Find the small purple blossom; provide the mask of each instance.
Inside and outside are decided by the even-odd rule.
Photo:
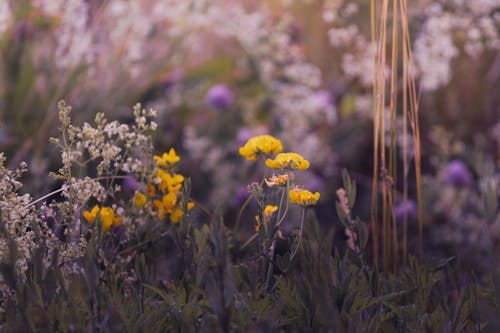
[[[462,161],[458,160],[453,160],[455,161],[450,162],[447,167],[445,171],[445,181],[448,185],[456,187],[466,187],[470,185],[472,178],[470,173],[467,167]]]
[[[331,94],[326,90],[318,90],[314,95],[318,102],[322,107],[328,107],[333,105],[333,98]]]
[[[401,221],[404,219],[405,213],[409,221],[410,220],[416,220],[418,217],[418,209],[416,203],[412,200],[410,199],[405,202],[403,201],[399,203],[396,207],[395,211],[396,219]]]
[[[138,186],[138,183],[136,179],[133,175],[129,175],[123,180],[122,185],[123,190],[129,193],[133,193],[137,190]]]
[[[225,109],[231,105],[233,101],[233,95],[230,89],[226,85],[222,84],[218,84],[210,88],[207,93],[206,98],[206,102],[213,107],[220,110]]]

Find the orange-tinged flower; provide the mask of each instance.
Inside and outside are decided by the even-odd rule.
[[[175,152],[174,148],[170,148],[169,152],[167,153],[163,153],[163,155],[162,156],[154,155],[154,159],[155,159],[157,165],[161,167],[166,167],[171,166],[175,164],[180,161],[180,157]]]
[[[267,205],[264,210],[264,215],[268,220],[272,215],[272,214],[278,210],[278,206],[272,205]]]
[[[288,153],[280,153],[276,156],[274,160],[270,159],[266,159],[266,164],[269,168],[273,169],[288,170],[297,170],[302,171],[308,168],[310,164],[309,161],[304,159],[300,154],[290,152]]]
[[[257,222],[255,226],[255,230],[257,233],[260,229],[261,224],[262,224],[261,220],[259,216],[255,216],[256,222]]]
[[[286,182],[289,177],[288,174],[284,174],[276,176],[273,173],[273,176],[269,178],[265,179],[265,182],[268,187],[280,186],[281,185],[286,185]]]
[[[147,188],[148,195],[150,198],[155,197],[156,193],[156,190],[154,185],[150,184],[149,185],[148,183]]]
[[[133,200],[133,204],[138,207],[142,207],[146,204],[147,200],[146,196],[142,193],[140,191],[136,191]]]
[[[289,193],[290,203],[295,204],[306,207],[307,206],[315,205],[319,199],[320,195],[319,191],[314,193],[314,194],[309,191],[304,189],[294,188],[295,189],[291,189]]]
[[[99,207],[100,206],[96,205],[91,209],[93,210],[89,211],[85,210],[83,213],[84,217],[87,222],[91,224],[95,222],[96,217],[99,212]]]
[[[239,153],[244,157],[249,160],[255,160],[258,154],[276,154],[282,151],[282,145],[281,141],[269,135],[260,135],[249,139],[244,146],[239,148]]]
[[[173,223],[178,223],[184,214],[182,209],[180,208],[175,208],[170,215],[170,221]]]

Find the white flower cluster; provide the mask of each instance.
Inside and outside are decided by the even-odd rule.
[[[145,172],[148,167],[142,160],[143,155],[152,151],[151,133],[156,130],[157,125],[153,120],[156,116],[156,111],[143,109],[139,103],[133,108],[134,122],[131,126],[127,124],[121,124],[116,121],[108,122],[103,113],[96,114],[95,127],[85,122],[81,128],[67,124],[68,139],[60,140],[54,140],[62,149],[61,155],[64,168],[69,169],[72,163],[83,165],[92,161],[97,163],[97,176],[109,176],[121,171],[125,173],[138,173]],[[69,122],[67,113],[63,113],[60,117],[62,124]]]
[[[8,27],[10,19],[11,14],[10,11],[9,1],[7,0],[0,0],[0,34],[6,31]]]
[[[498,29],[500,22],[500,16],[494,14],[500,4],[495,0],[464,1],[454,0],[443,3],[435,3],[429,6],[423,5],[419,12],[415,10],[414,19],[424,21],[415,38],[414,58],[417,72],[417,76],[420,80],[422,89],[429,91],[434,91],[448,84],[452,78],[452,62],[463,53],[466,57],[474,59],[479,57],[488,50],[498,50],[500,46],[500,35]]]
[[[33,208],[28,208],[27,206],[31,200],[28,194],[21,195],[18,191],[22,188],[22,184],[19,179],[27,170],[27,166],[24,162],[14,171],[9,170],[4,167],[4,163],[6,159],[3,153],[0,153],[0,221],[8,236],[14,241],[17,248],[16,275],[23,280],[24,273],[27,269],[29,260],[32,252],[35,247],[35,238],[32,229],[32,223],[37,223],[39,220]],[[5,261],[8,255],[8,242],[3,234],[0,238],[0,262]],[[0,288],[5,287],[1,276],[0,277]]]

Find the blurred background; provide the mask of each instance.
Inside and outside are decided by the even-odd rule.
[[[316,213],[324,227],[340,227],[335,212],[335,191],[340,185],[341,169],[346,168],[358,185],[359,197],[354,211],[365,221],[369,220],[372,167],[372,77],[373,69],[369,1],[325,0],[232,1],[228,0],[0,0],[0,150],[6,153],[9,168],[13,169],[22,161],[28,162],[30,170],[23,189],[37,198],[56,187],[46,175],[60,166],[58,153],[48,142],[49,137],[58,135],[57,102],[62,99],[73,106],[73,119],[76,124],[91,122],[96,112],[103,112],[111,119],[132,120],[131,107],[137,102],[157,110],[159,129],[155,135],[157,153],[174,146],[182,159],[179,169],[193,180],[192,196],[211,209],[223,212],[230,226],[247,195],[247,184],[262,178],[262,166],[247,161],[238,155],[238,148],[254,135],[270,134],[282,140],[285,151],[296,151],[312,162],[310,170],[297,176],[297,182],[322,195]],[[499,0],[414,0],[409,3],[409,16],[419,97],[422,146],[425,253],[440,257],[460,254],[465,268],[475,270],[485,280],[492,272],[498,276],[500,241],[500,217],[498,201],[500,194],[500,6]],[[416,210],[414,189],[410,187],[410,200],[404,204],[401,197],[395,212],[400,220],[405,213],[410,217],[410,235],[416,234]],[[254,223],[250,217],[243,229],[251,231]],[[397,139],[402,148],[404,137]]]

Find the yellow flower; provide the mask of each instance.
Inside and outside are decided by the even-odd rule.
[[[99,215],[101,222],[102,222],[104,231],[109,231],[109,230],[112,226],[115,227],[120,225],[122,220],[122,218],[120,217],[116,217],[113,208],[109,207],[102,207],[100,212]]]
[[[264,210],[264,215],[268,220],[272,215],[278,208],[278,206],[272,205],[267,205]]]
[[[169,152],[168,153],[164,153],[161,157],[157,155],[154,155],[154,158],[158,166],[163,167],[171,166],[175,164],[180,161],[180,157],[175,152],[174,148],[170,148]]]
[[[288,174],[286,174],[275,176],[273,173],[273,176],[264,180],[268,187],[272,187],[276,186],[285,185],[288,178],[289,177]]]
[[[158,214],[158,218],[160,219],[164,219],[166,215],[172,213],[173,210],[177,202],[177,197],[175,193],[174,192],[170,192],[165,195],[163,195],[162,200],[155,200],[153,201],[153,205]]]
[[[89,211],[85,210],[83,214],[86,221],[91,224],[95,222],[96,217],[99,212],[99,207],[100,206],[96,205],[91,209],[93,210]]]
[[[256,222],[257,222],[255,226],[255,230],[257,233],[260,229],[260,227],[262,223],[259,216],[255,216]]]
[[[162,170],[163,169],[158,169],[157,173],[157,177],[161,179],[161,183],[159,185],[159,189],[164,192],[167,188],[169,192],[175,192],[180,190],[182,186],[182,182],[184,181],[184,176],[183,176],[179,174],[171,174]]]
[[[305,207],[306,206],[315,205],[319,199],[320,195],[319,191],[315,193],[314,194],[307,190],[295,188],[291,189],[289,193],[290,203],[300,205]]]
[[[273,169],[288,170],[297,170],[301,171],[307,169],[310,165],[309,161],[304,159],[301,155],[296,153],[290,152],[288,153],[281,153],[276,156],[274,160],[270,159],[266,159],[266,164],[269,168]]]
[[[256,136],[248,140],[244,146],[239,148],[239,153],[244,157],[249,160],[255,160],[258,154],[276,154],[282,151],[282,145],[281,141],[269,135],[259,135],[261,136]]]
[[[176,208],[170,215],[170,221],[173,223],[178,223],[184,214],[182,209],[180,208]]]
[[[142,193],[138,191],[136,191],[133,200],[133,204],[138,207],[143,207],[146,203],[147,199],[145,195]]]
[[[103,226],[104,231],[108,231],[112,226],[115,227],[120,225],[122,221],[122,217],[116,217],[113,208],[105,207],[100,208],[96,204],[91,211],[84,211],[84,217],[88,223],[94,223],[97,217],[98,217],[101,222]]]

